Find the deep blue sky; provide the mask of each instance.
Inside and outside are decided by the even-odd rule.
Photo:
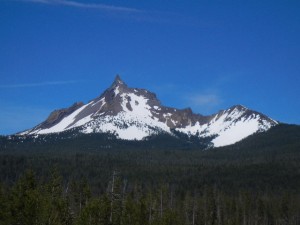
[[[117,1],[19,0],[0,0],[0,134],[9,134],[29,128],[44,120],[52,110],[67,107],[77,101],[87,102],[101,94],[113,81],[117,72],[129,86],[145,88],[155,93],[164,105],[181,108],[190,107],[197,113],[211,114],[236,104],[241,104],[258,111],[282,122],[300,124],[300,0],[278,1],[274,0],[246,1],[217,1],[211,0],[203,1],[159,0],[143,1],[137,0]]]

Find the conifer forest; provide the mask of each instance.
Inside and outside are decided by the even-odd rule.
[[[80,138],[58,142],[47,140],[47,142],[40,141],[9,139],[1,136],[0,167],[0,225],[63,224],[142,225],[178,225],[265,225],[296,225],[300,224],[300,132],[298,126],[281,125],[268,132],[250,137],[234,145],[215,149],[200,149],[192,144],[176,143],[168,138],[155,140],[155,147],[151,141],[141,143],[116,141],[105,137],[105,141],[99,142],[100,136],[85,136]]]

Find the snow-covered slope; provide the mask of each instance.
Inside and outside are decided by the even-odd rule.
[[[266,131],[271,127],[277,124],[277,122],[260,113],[250,110],[243,106],[239,105],[235,106],[211,116],[205,116],[198,114],[194,114],[190,108],[181,110],[173,108],[162,106],[155,94],[144,89],[130,88],[117,76],[112,85],[102,95],[86,104],[81,103],[76,103],[70,107],[52,112],[46,121],[29,130],[20,133],[20,135],[44,134],[61,132],[75,128],[77,128],[81,133],[106,132],[114,133],[118,138],[130,140],[141,140],[148,136],[162,132],[172,133],[172,129],[191,135],[196,135],[200,137],[213,137],[212,143],[216,146],[222,146],[232,144],[256,132]]]

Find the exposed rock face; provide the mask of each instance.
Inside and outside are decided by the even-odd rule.
[[[83,102],[77,102],[68,108],[65,108],[57,110],[54,110],[54,111],[50,113],[49,117],[42,123],[36,127],[34,128],[37,129],[44,129],[48,128],[57,124],[64,118],[72,113],[76,110],[84,105]]]
[[[193,113],[190,108],[180,109],[162,106],[155,94],[144,89],[132,88],[128,87],[117,75],[111,86],[98,97],[85,104],[81,103],[76,103],[69,108],[57,110],[51,113],[46,121],[31,129],[22,133],[23,135],[34,134],[44,134],[63,131],[74,128],[79,128],[80,132],[86,133],[97,132],[110,132],[116,134],[119,138],[126,139],[135,139],[140,140],[150,135],[165,132],[171,133],[172,129],[191,135],[197,135],[201,137],[214,137],[212,142],[216,146],[220,146],[234,143],[256,132],[264,131],[277,124],[277,122],[258,112],[248,109],[242,105],[237,105],[210,116],[205,116]]]

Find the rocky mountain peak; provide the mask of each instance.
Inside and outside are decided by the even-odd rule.
[[[76,128],[77,131],[83,133],[103,133],[107,132],[115,134],[118,138],[130,140],[141,140],[146,137],[164,132],[172,134],[173,130],[179,131],[188,135],[195,135],[202,138],[212,138],[212,144],[215,146],[222,146],[234,143],[256,132],[260,132],[265,131],[279,123],[260,113],[247,108],[241,105],[236,105],[226,110],[219,111],[219,113],[208,116],[204,116],[194,113],[191,108],[179,109],[163,106],[157,98],[155,94],[145,89],[135,88],[128,87],[118,74],[117,74],[111,86],[98,97],[85,104],[79,102],[74,104],[68,108],[57,110],[51,113],[47,120],[31,129],[21,133],[23,135],[32,134],[36,135],[40,134],[57,133]]]
[[[235,105],[229,108],[230,110],[234,110],[234,109],[242,111],[243,110],[248,110],[248,108],[242,105],[238,104],[239,105]]]
[[[121,78],[119,74],[117,74],[114,80],[114,81],[111,86],[111,89],[113,89],[117,87],[125,87],[123,86],[127,87],[127,86],[123,80]]]

